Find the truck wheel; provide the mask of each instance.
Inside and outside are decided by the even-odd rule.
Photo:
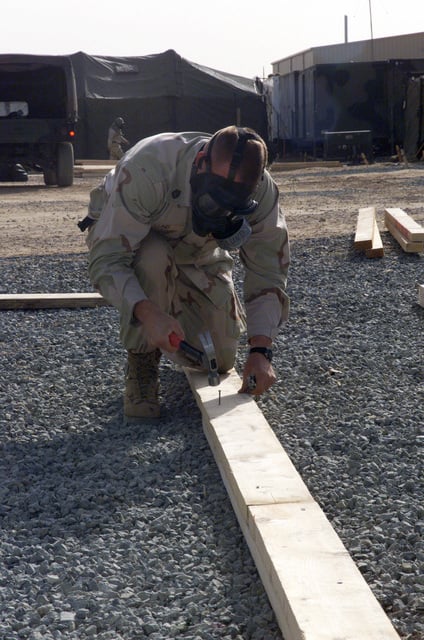
[[[61,142],[57,144],[56,157],[56,166],[57,182],[58,186],[65,187],[73,185],[74,160],[74,153],[72,144],[68,142]]]
[[[56,171],[53,169],[45,169],[43,172],[44,181],[45,185],[49,185],[48,186],[57,184],[57,178]]]

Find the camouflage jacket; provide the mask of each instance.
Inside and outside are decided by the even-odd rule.
[[[111,150],[113,145],[129,144],[128,140],[124,136],[121,130],[117,130],[110,126],[108,133],[108,139],[107,144],[108,150]]]
[[[191,191],[189,182],[192,165],[196,154],[210,137],[207,133],[190,132],[186,133],[165,133],[143,139],[128,151],[114,169],[90,195],[89,215],[98,221],[90,229],[87,241],[89,248],[89,275],[93,284],[111,304],[121,310],[121,322],[131,322],[135,303],[147,297],[132,268],[133,256],[151,229],[165,237],[173,247],[177,265],[194,284],[204,285],[205,275],[218,276],[225,286],[213,288],[208,295],[217,307],[224,303],[232,290],[231,270],[234,261],[230,253],[218,247],[212,236],[200,237],[193,233],[191,225]],[[279,205],[279,194],[276,184],[266,170],[254,197],[260,204],[249,218],[252,234],[238,252],[244,267],[244,295],[248,336],[265,335],[274,338],[282,321],[288,318],[289,301],[285,291],[289,261],[289,245],[285,221]]]

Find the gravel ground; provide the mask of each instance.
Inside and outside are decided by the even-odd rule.
[[[203,433],[200,415],[184,376],[164,361],[161,366],[163,420],[159,427],[121,426],[124,354],[118,340],[118,312],[106,307],[97,309],[1,312],[0,514],[1,518],[0,637],[4,640],[27,638],[31,640],[98,638],[102,639],[277,640],[281,635]],[[295,241],[289,289],[292,300],[291,317],[275,347],[275,366],[280,380],[258,404],[315,497],[331,521],[402,638],[420,640],[424,637],[422,524],[424,520],[422,458],[424,412],[423,309],[416,304],[415,282],[424,283],[423,256],[403,254],[385,233],[386,257],[373,261],[352,252],[353,237]],[[0,259],[3,293],[89,291],[84,254]]]

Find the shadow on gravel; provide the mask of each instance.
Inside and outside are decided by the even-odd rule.
[[[124,617],[127,606],[144,620],[148,612],[159,626],[173,620],[188,632],[217,633],[219,638],[230,628],[247,638],[254,638],[255,628],[267,629],[268,640],[281,638],[272,610],[237,522],[211,452],[203,433],[200,413],[192,396],[185,376],[166,366],[161,368],[163,415],[160,424],[125,426],[122,420],[122,398],[116,383],[100,391],[98,397],[85,400],[84,424],[74,412],[79,400],[74,396],[64,399],[68,413],[68,428],[49,437],[45,431],[37,439],[37,424],[27,436],[24,429],[0,448],[0,511],[3,535],[7,541],[3,555],[5,577],[11,591],[16,575],[40,575],[24,596],[16,589],[18,600],[37,597],[42,582],[44,591],[54,593],[55,605],[65,609],[72,598],[89,598],[94,602],[109,602],[116,612],[119,594],[130,588],[136,596],[121,600]],[[47,576],[55,574],[55,581],[46,587]]]

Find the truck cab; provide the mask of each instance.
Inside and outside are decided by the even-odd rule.
[[[43,174],[45,184],[65,187],[73,185],[74,150],[72,145],[76,135],[77,111],[77,102],[75,78],[71,60],[68,56],[41,56],[21,54],[1,54],[0,59],[0,181],[23,181],[28,179],[28,172],[39,172]]]

